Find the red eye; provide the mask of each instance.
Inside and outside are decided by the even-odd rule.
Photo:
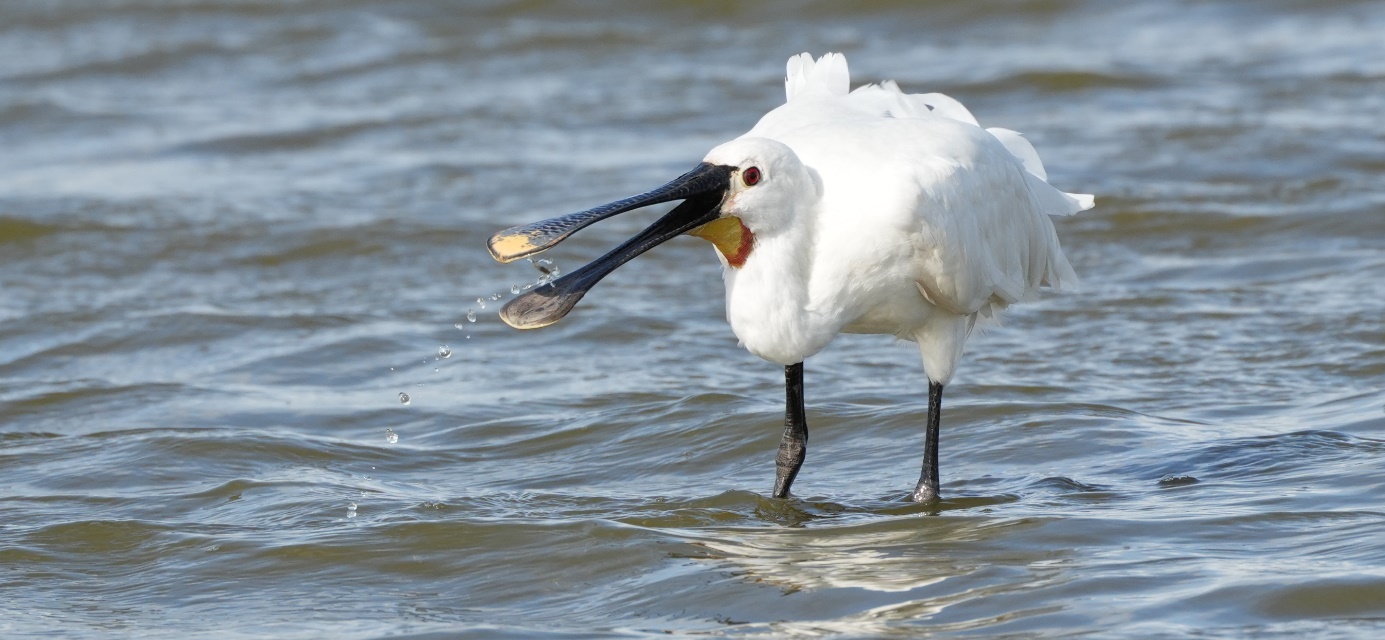
[[[742,171],[742,177],[743,181],[746,186],[752,186],[758,183],[761,178],[760,170],[756,167],[750,167]]]

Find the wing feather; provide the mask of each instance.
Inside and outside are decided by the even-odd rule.
[[[788,144],[810,166],[835,177],[825,197],[835,201],[823,209],[852,219],[823,219],[821,227],[836,237],[846,237],[854,226],[890,226],[907,235],[912,248],[911,267],[919,295],[935,306],[956,313],[989,317],[1010,304],[1034,297],[1042,286],[1057,288],[1076,283],[1076,276],[1063,252],[1050,217],[1071,215],[1094,206],[1092,195],[1065,193],[1047,183],[1047,173],[1035,148],[1018,132],[1001,128],[982,129],[974,115],[958,101],[941,93],[905,94],[892,80],[848,92],[849,76],[844,57],[831,53],[815,61],[804,53],[788,60],[786,83],[787,104],[767,114],[748,135],[771,137]],[[877,166],[884,156],[899,170],[913,173],[913,180],[880,180],[879,184],[904,184],[911,192],[886,194],[872,192],[873,176],[860,172],[856,166]],[[909,220],[874,219],[889,212],[912,211]]]

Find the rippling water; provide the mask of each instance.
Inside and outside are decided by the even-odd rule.
[[[127,1],[0,3],[0,634],[82,636],[539,636],[790,635],[1018,637],[1371,637],[1385,629],[1385,185],[1385,4],[1366,2],[952,2],[632,4]],[[1098,209],[1056,223],[1084,288],[1013,309],[1004,327],[974,339],[943,411],[941,510],[905,503],[920,464],[927,389],[915,349],[878,336],[845,336],[805,365],[812,447],[792,501],[768,500],[782,413],[782,371],[740,350],[724,322],[718,264],[703,242],[675,240],[617,272],[560,325],[533,333],[505,329],[494,311],[538,271],[490,261],[483,240],[494,230],[640,192],[678,174],[782,101],[783,60],[800,51],[845,51],[859,83],[893,78],[910,91],[944,91],[964,101],[985,124],[1025,131],[1062,189],[1098,194]],[[634,214],[596,226],[550,253],[560,267],[577,267],[653,219]]]

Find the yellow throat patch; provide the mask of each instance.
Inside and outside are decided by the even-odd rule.
[[[690,230],[688,234],[705,239],[713,244],[732,267],[741,268],[753,249],[754,241],[754,234],[736,216],[727,216],[715,220]]]

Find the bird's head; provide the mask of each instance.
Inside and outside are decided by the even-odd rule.
[[[741,138],[716,147],[697,167],[658,189],[581,212],[511,228],[492,235],[487,245],[493,257],[504,263],[544,251],[596,221],[648,205],[676,200],[684,201],[652,225],[602,257],[546,285],[542,285],[510,301],[501,309],[501,318],[512,327],[526,329],[551,325],[566,315],[588,290],[619,266],[659,244],[684,233],[711,240],[731,268],[740,268],[753,252],[756,234],[774,234],[792,219],[794,191],[811,182],[806,169],[785,144],[762,138]]]
[[[816,200],[816,188],[808,170],[791,148],[780,142],[765,138],[747,137],[730,141],[715,148],[706,155],[703,163],[732,168],[727,191],[719,209],[718,219],[694,230],[689,234],[711,239],[727,260],[729,266],[739,268],[753,249],[753,237],[770,237],[789,227],[798,217],[798,209]],[[733,221],[738,230],[743,227],[750,238],[748,246],[726,246],[708,235],[708,229],[732,226]],[[743,254],[736,260],[737,251]]]

